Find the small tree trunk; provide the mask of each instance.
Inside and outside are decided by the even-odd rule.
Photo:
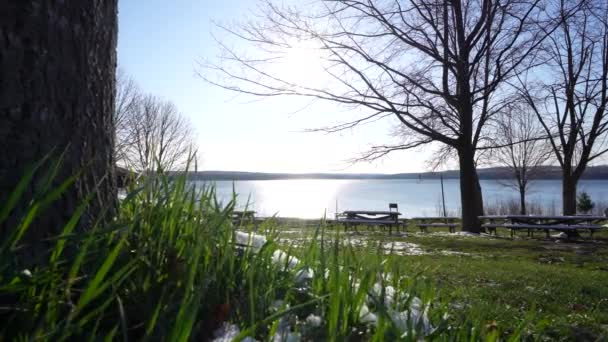
[[[95,194],[81,223],[83,227],[87,226],[105,210],[111,213],[116,201],[113,152],[114,130],[113,122],[117,29],[117,0],[59,1],[29,0],[3,0],[0,4],[0,142],[0,207],[22,176],[26,166],[40,160],[54,148],[55,157],[65,151],[61,166],[52,189],[56,188],[59,183],[81,171],[81,175],[72,187],[43,212],[39,213],[26,236],[26,242],[37,243],[46,237],[58,234],[78,205],[94,190]],[[14,228],[18,219],[16,215],[0,226],[0,236]],[[24,198],[30,198],[38,187],[32,183]],[[33,253],[40,253],[43,249],[28,248]],[[39,174],[34,183],[47,171],[48,167]]]
[[[520,191],[520,214],[522,215],[526,215],[526,211],[525,194],[525,188],[520,186],[519,193]]]
[[[568,175],[564,173],[562,183],[563,215],[575,215],[577,210],[576,209],[576,200],[577,184],[577,180],[572,175]]]
[[[478,216],[483,215],[483,205],[482,194],[476,169],[474,159],[473,149],[470,147],[459,150],[460,178],[461,199],[462,215],[462,230],[475,233],[481,232],[481,224]]]

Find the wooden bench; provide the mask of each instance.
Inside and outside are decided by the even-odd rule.
[[[421,232],[428,232],[428,228],[440,227],[443,228],[447,227],[450,233],[454,233],[456,229],[460,224],[456,222],[461,218],[455,217],[415,217],[410,220],[416,221],[415,225],[419,228]]]

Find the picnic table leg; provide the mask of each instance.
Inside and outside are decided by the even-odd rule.
[[[510,230],[511,239],[514,239],[514,230],[512,227]]]
[[[392,224],[389,224],[389,235],[392,235]]]
[[[546,237],[546,238],[550,238],[550,236],[549,229],[545,229]]]

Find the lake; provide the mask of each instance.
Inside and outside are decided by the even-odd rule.
[[[215,184],[218,197],[224,204],[232,197],[233,186],[236,191],[238,208],[242,208],[249,203],[248,208],[257,211],[257,216],[268,216],[277,215],[282,217],[321,218],[326,212],[328,217],[333,217],[335,212],[351,209],[388,210],[388,203],[398,203],[400,211],[404,217],[421,216],[433,216],[441,214],[441,188],[439,180],[396,179],[392,180],[339,180],[317,179],[299,179],[295,180],[225,181],[193,182],[198,186],[205,184]],[[537,180],[532,185],[531,190],[527,198],[529,202],[540,203],[543,207],[554,208],[559,215],[561,211],[561,180]],[[494,180],[481,180],[484,203],[491,205],[498,202],[518,199],[518,192]],[[586,191],[599,206],[608,204],[608,180],[584,180],[579,182],[578,192]],[[456,215],[460,208],[459,179],[448,179],[444,181],[445,198],[448,215]]]

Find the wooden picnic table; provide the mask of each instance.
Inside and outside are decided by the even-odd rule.
[[[244,223],[249,223],[254,221],[256,211],[248,210],[245,210],[241,211],[233,211],[232,214],[232,218],[233,224],[237,225],[241,225]]]
[[[402,214],[401,213],[397,211],[381,211],[361,210],[347,210],[342,212],[344,215],[353,217],[366,215],[374,217],[379,216],[397,217]]]
[[[456,228],[459,224],[455,222],[460,220],[460,217],[442,217],[436,216],[438,217],[414,217],[410,219],[415,221],[421,232],[428,232],[428,227],[447,227],[451,233],[455,232]]]
[[[254,216],[256,212],[257,211],[246,210],[242,211],[238,211],[234,210],[232,213],[234,214],[232,215],[245,216]]]
[[[514,230],[521,229],[528,229],[528,236],[533,236],[533,230],[544,230],[548,238],[550,230],[566,231],[589,230],[592,237],[594,231],[604,227],[597,223],[608,220],[606,216],[581,215],[559,216],[537,215],[487,215],[485,216],[479,216],[479,220],[487,220],[491,223],[482,225],[495,232],[497,227],[501,227],[510,228],[512,238],[514,234]],[[497,221],[502,221],[502,223],[497,223]]]
[[[448,217],[438,216],[436,217],[414,217],[410,218],[413,220],[432,221],[451,221],[460,220],[460,217]]]
[[[346,231],[349,225],[357,225],[361,224],[370,225],[384,225],[389,226],[389,234],[392,233],[392,226],[399,224],[398,218],[401,213],[397,211],[384,211],[362,210],[347,210],[337,215],[337,222],[343,223]]]

